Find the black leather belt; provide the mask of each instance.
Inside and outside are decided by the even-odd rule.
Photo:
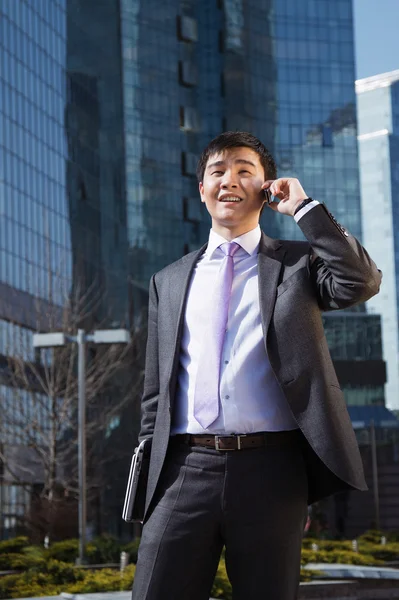
[[[300,429],[295,430],[272,432],[260,432],[252,434],[211,435],[203,434],[179,434],[171,437],[171,443],[182,444],[207,448],[222,451],[241,450],[266,446],[272,446],[285,445],[299,440],[301,436]]]

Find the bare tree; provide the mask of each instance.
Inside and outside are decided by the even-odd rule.
[[[31,518],[41,533],[53,538],[55,521],[65,509],[66,498],[77,499],[77,410],[78,388],[76,372],[77,344],[33,352],[31,336],[26,329],[16,328],[13,343],[6,353],[7,367],[0,394],[1,411],[0,431],[3,444],[0,448],[0,460],[3,464],[3,480],[20,484],[31,490],[33,485],[39,491]],[[86,418],[88,501],[94,504],[104,483],[103,472],[107,462],[118,459],[116,447],[105,455],[102,449],[124,413],[129,414],[133,439],[138,427],[138,395],[141,388],[143,334],[139,328],[133,333],[131,344],[125,345],[87,346],[86,389],[87,414]],[[104,305],[104,298],[99,286],[94,285],[84,292],[75,288],[73,295],[66,296],[62,305],[40,300],[33,300],[33,309],[36,331],[61,331],[75,335],[78,327],[84,326],[92,330],[111,326],[106,316],[101,323],[92,317],[99,314],[98,306]],[[126,454],[131,453],[131,447],[126,447]]]

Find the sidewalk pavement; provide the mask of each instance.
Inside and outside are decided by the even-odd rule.
[[[90,600],[131,600],[131,591],[123,591],[121,592],[104,592],[100,593],[80,594],[76,594],[62,593],[58,596],[54,596],[34,598],[28,598],[23,600]],[[210,600],[214,600],[216,599],[210,598]]]

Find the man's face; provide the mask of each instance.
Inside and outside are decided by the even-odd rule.
[[[228,230],[233,233],[235,237],[252,229],[258,224],[260,212],[265,199],[261,187],[265,180],[265,174],[258,155],[254,150],[246,147],[230,148],[221,153],[210,156],[205,169],[203,180],[199,185],[199,189],[201,196],[201,201],[205,203],[208,211],[212,218],[212,228],[217,232],[223,234]]]

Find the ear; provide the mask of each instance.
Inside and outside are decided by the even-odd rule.
[[[200,182],[199,185],[199,190],[201,198],[201,202],[205,203],[204,191],[204,187],[202,182]]]

